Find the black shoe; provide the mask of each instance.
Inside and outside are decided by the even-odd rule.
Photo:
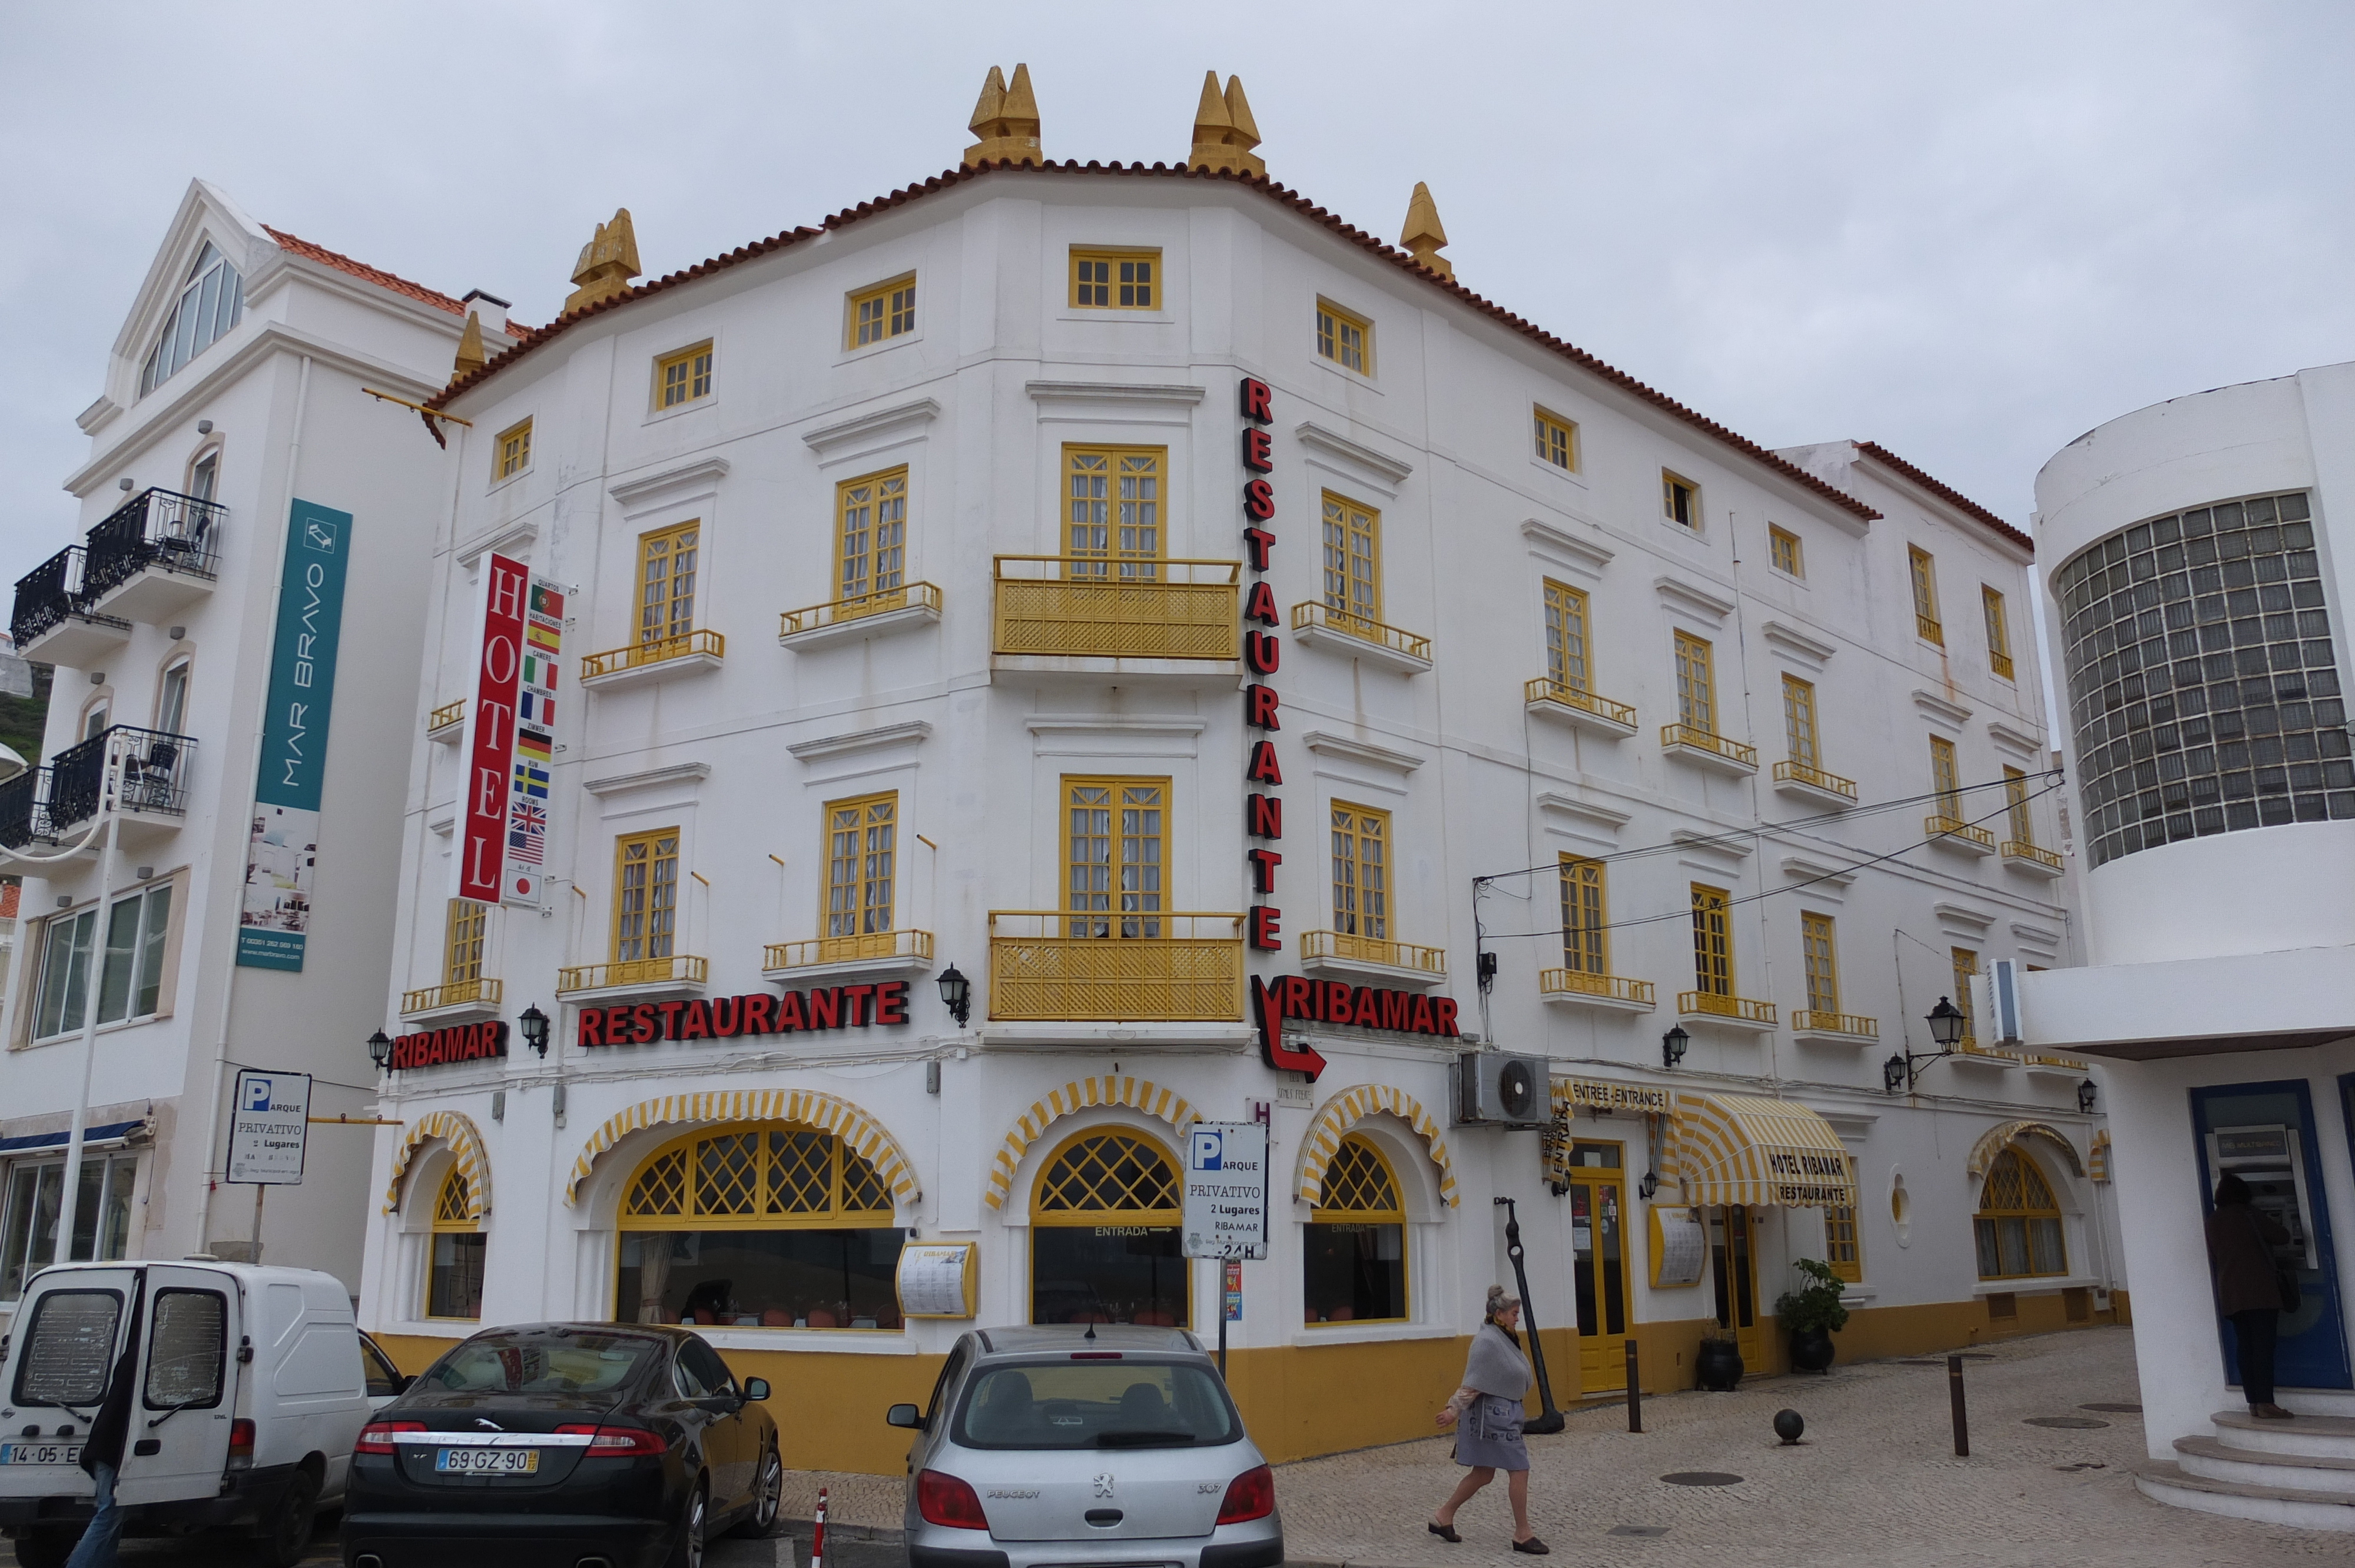
[[[1533,1536],[1525,1541],[1517,1541],[1512,1543],[1512,1550],[1516,1552],[1535,1555],[1550,1555],[1550,1548],[1540,1540]]]
[[[1461,1543],[1462,1537],[1452,1525],[1444,1525],[1435,1522],[1427,1522],[1427,1529],[1430,1533],[1451,1543]]]

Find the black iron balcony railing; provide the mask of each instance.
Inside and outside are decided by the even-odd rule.
[[[137,495],[90,531],[82,591],[87,600],[94,600],[149,566],[208,579],[217,577],[219,531],[228,509],[214,503],[154,487]]]
[[[49,837],[45,807],[48,768],[30,768],[0,784],[0,845],[12,850],[25,848],[39,839]]]
[[[118,725],[51,758],[46,814],[49,832],[59,832],[93,816],[102,806],[106,757],[111,737],[122,738],[123,763],[118,804],[123,810],[168,815],[184,815],[196,742],[191,736]]]
[[[80,612],[89,600],[85,588],[85,550],[77,545],[60,551],[17,580],[11,630],[16,646],[21,652],[35,640],[64,622],[69,615]]]

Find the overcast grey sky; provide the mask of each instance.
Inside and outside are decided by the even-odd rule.
[[[357,4],[0,4],[0,583],[60,547],[75,513],[59,482],[88,450],[72,417],[98,394],[107,351],[188,178],[213,180],[256,218],[455,295],[475,286],[513,300],[521,320],[549,320],[592,224],[628,205],[649,274],[664,273],[953,166],[986,68],[1029,62],[1050,157],[1180,160],[1205,69],[1244,77],[1272,175],[1361,227],[1394,240],[1415,180],[1431,183],[1465,284],[1766,445],[1871,437],[2023,526],[2040,463],[2089,426],[2159,398],[2355,356],[2355,4],[1283,4],[1129,8],[1099,4],[623,5],[597,0]]]

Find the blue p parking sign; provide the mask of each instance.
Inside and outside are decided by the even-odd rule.
[[[1263,1123],[1197,1124],[1188,1135],[1182,1232],[1187,1256],[1263,1259],[1267,1255],[1268,1129]]]

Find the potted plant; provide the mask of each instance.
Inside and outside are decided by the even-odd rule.
[[[1850,1314],[1840,1299],[1845,1284],[1827,1262],[1811,1258],[1798,1258],[1793,1266],[1807,1281],[1797,1291],[1786,1291],[1777,1298],[1774,1308],[1777,1319],[1790,1334],[1791,1358],[1795,1370],[1827,1372],[1835,1354],[1830,1334],[1843,1329]]]
[[[1696,1376],[1700,1389],[1712,1392],[1731,1392],[1736,1387],[1745,1370],[1736,1338],[1730,1329],[1719,1324],[1703,1330],[1696,1356]]]

